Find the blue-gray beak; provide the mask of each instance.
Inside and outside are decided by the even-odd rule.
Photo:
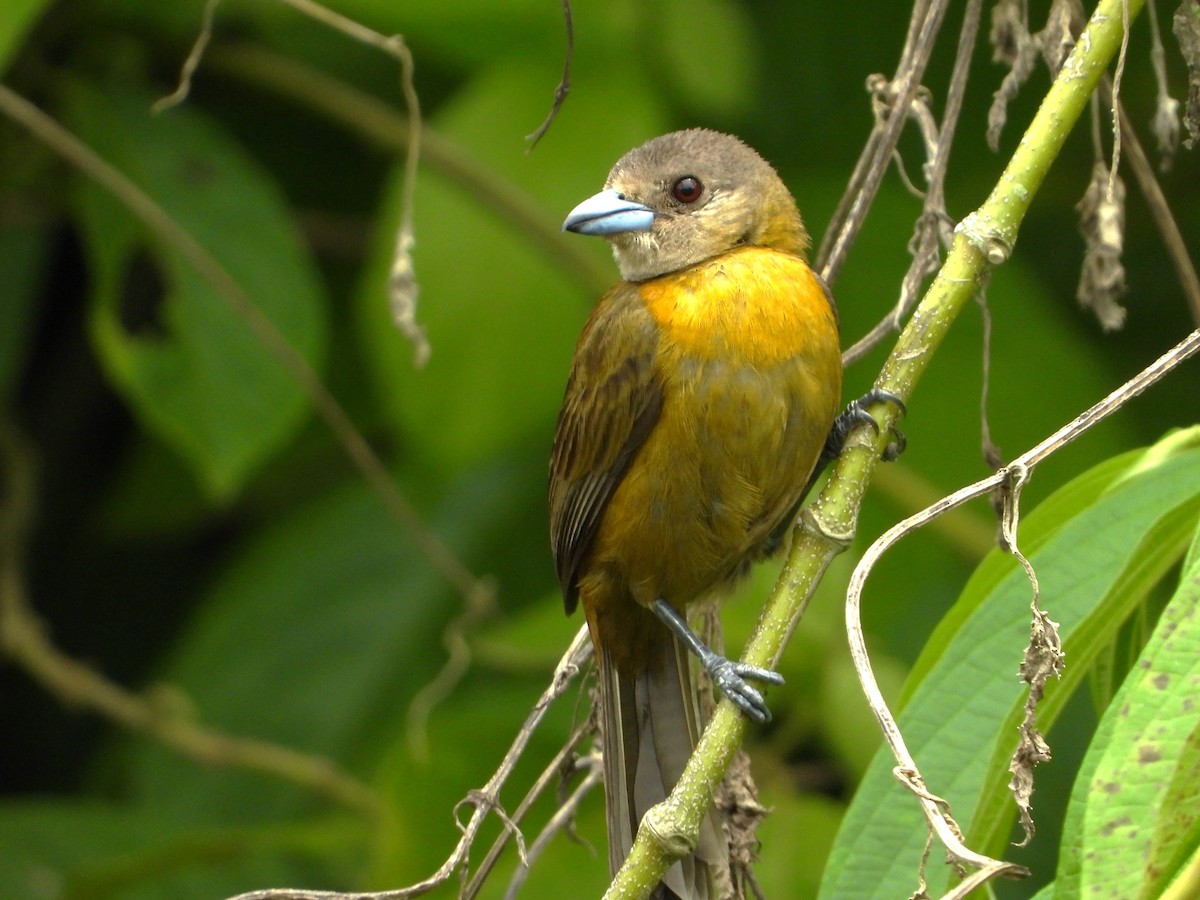
[[[625,233],[650,231],[654,218],[654,212],[646,206],[623,198],[616,190],[609,189],[596,194],[583,201],[570,212],[563,224],[563,230],[591,236],[609,236]]]

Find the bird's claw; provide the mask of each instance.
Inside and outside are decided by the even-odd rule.
[[[770,722],[772,717],[762,693],[746,680],[753,679],[766,683],[778,685],[784,682],[783,677],[776,672],[749,664],[732,661],[725,657],[714,654],[703,662],[716,688],[747,716],[760,724]]]
[[[857,425],[866,424],[878,435],[879,425],[869,411],[869,407],[876,403],[890,403],[896,406],[900,415],[906,415],[907,406],[899,396],[889,391],[877,388],[873,388],[861,397],[850,402],[844,412],[839,415],[835,421],[824,454],[831,459],[839,456],[847,434]],[[882,454],[882,460],[891,462],[898,458],[906,447],[906,437],[892,424],[889,428],[891,439]]]

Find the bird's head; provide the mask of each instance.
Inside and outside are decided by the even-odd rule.
[[[772,166],[736,137],[705,129],[689,129],[657,137],[625,154],[611,170],[603,191],[582,202],[567,216],[563,229],[609,239],[623,279],[640,282],[694,265],[740,246],[766,246],[804,257],[810,242],[794,200]]]

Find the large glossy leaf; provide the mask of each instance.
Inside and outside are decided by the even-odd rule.
[[[148,428],[176,449],[215,496],[226,497],[298,428],[307,404],[293,374],[277,361],[228,301],[160,235],[149,234],[114,197],[85,177],[77,194],[94,284],[91,312],[92,336],[110,378]],[[185,106],[159,118],[149,114],[149,96],[76,84],[67,93],[68,120],[83,140],[136,183],[219,261],[284,338],[314,365],[319,361],[325,341],[321,285],[298,240],[282,197],[264,172],[216,125]]]
[[[910,696],[899,723],[931,791],[948,800],[958,821],[973,823],[997,747],[1014,745],[1006,721],[1023,701],[1025,690],[1014,674],[1028,636],[1029,584],[1014,563],[1004,577],[991,583],[982,601],[971,592],[962,601],[973,607]],[[1057,504],[1059,510],[1075,512],[1056,529],[1044,524],[1037,526],[1052,535],[1030,556],[1041,582],[1043,608],[1060,624],[1070,666],[1073,651],[1116,584],[1140,566],[1145,551],[1141,540],[1158,524],[1186,511],[1194,523],[1200,495],[1200,450],[1190,449],[1135,473],[1081,507],[1076,503]],[[848,813],[822,884],[822,897],[900,896],[914,887],[926,831],[914,800],[894,782],[891,754],[882,750],[863,782]],[[946,882],[946,873],[938,865],[928,873],[932,892]],[[1093,480],[1099,486],[1112,481],[1107,477]]]
[[[1200,556],[1195,551],[1200,544],[1200,532],[1196,532],[1191,559],[1184,569],[1178,587],[1137,662],[1106,711],[1077,778],[1066,821],[1055,898],[1059,900],[1113,896],[1155,898],[1179,873],[1180,865],[1200,852],[1200,748],[1200,653]]]

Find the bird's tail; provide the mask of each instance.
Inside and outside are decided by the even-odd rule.
[[[655,642],[649,663],[639,675],[631,678],[619,673],[605,649],[599,654],[602,714],[601,719],[610,866],[614,875],[628,854],[642,817],[650,807],[665,799],[676,784],[698,740],[701,728],[697,690],[691,670],[688,651],[674,636]],[[702,821],[697,848],[670,868],[653,897],[669,900],[718,900],[726,891],[717,886],[729,883],[727,845],[712,809]]]

